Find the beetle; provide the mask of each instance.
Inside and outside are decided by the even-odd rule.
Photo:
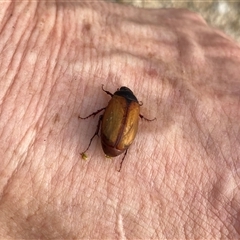
[[[86,119],[92,116],[96,115],[102,111],[105,110],[104,114],[99,116],[98,124],[96,130],[89,143],[85,151],[81,153],[83,159],[87,159],[86,152],[89,148],[95,136],[98,135],[101,126],[101,143],[103,151],[107,157],[115,157],[125,152],[123,157],[120,163],[120,167],[118,171],[120,172],[121,168],[129,147],[132,143],[135,138],[138,129],[139,117],[144,119],[148,121],[152,121],[156,119],[148,119],[140,114],[140,106],[143,104],[138,101],[136,97],[131,90],[127,87],[123,86],[119,89],[113,94],[103,88],[104,85],[102,85],[102,90],[106,93],[112,97],[107,106],[96,111],[84,118],[79,116],[80,119]]]

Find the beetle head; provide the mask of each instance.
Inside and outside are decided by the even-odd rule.
[[[138,101],[136,97],[133,93],[128,87],[123,86],[115,92],[114,95],[122,96],[123,97],[127,100],[129,101],[133,101],[138,102]]]

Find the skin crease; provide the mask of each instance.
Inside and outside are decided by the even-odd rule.
[[[16,2],[5,1],[0,4],[0,77],[0,154],[1,158],[0,179],[0,238],[5,239],[162,239],[240,239],[240,193],[239,189],[240,157],[240,80],[239,76],[240,46],[223,33],[208,26],[200,16],[187,10],[175,9],[144,10],[122,5],[99,2],[72,3]],[[95,139],[87,153],[87,161],[82,160],[80,154],[86,147],[97,126],[98,116],[84,120],[77,119],[79,115],[86,116],[107,105],[110,97],[101,90],[102,83],[104,88],[113,93],[123,85],[129,87],[143,104],[140,110],[145,117],[158,119],[152,122],[140,120],[138,133],[124,161],[121,172],[117,172],[121,156],[110,160],[104,158],[99,139]]]

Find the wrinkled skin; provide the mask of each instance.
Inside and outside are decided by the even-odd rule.
[[[240,155],[240,79],[239,75],[240,49],[236,43],[223,33],[208,26],[200,16],[187,10],[173,9],[146,10],[107,3],[44,3],[39,3],[1,3],[0,20],[0,77],[0,155],[1,159],[0,178],[0,237],[7,239],[34,239],[38,238],[59,239],[85,238],[98,239],[240,239],[240,195],[239,191]],[[87,146],[97,124],[98,117],[81,120],[78,116],[85,116],[107,105],[110,97],[101,90],[102,83],[110,93],[124,85],[129,87],[143,104],[140,111],[145,117],[158,119],[152,122],[140,120],[138,134],[123,163],[121,172],[117,172],[122,156],[106,160],[102,151],[99,138],[95,139],[87,152],[88,160],[84,161],[80,154]]]

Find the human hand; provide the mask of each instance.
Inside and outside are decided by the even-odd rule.
[[[240,232],[239,159],[240,155],[239,122],[240,108],[239,103],[240,84],[239,75],[240,53],[239,45],[224,34],[208,26],[201,17],[186,10],[174,9],[144,10],[110,3],[41,3],[8,3],[1,3],[1,103],[0,107],[1,153],[1,179],[0,237],[5,238],[41,238],[138,239],[216,239],[221,238],[238,239]],[[102,84],[111,92],[124,85],[133,90],[139,100],[143,102],[140,113],[149,118],[158,118],[153,122],[140,121],[138,135],[129,150],[120,173],[117,170],[122,156],[109,160],[104,158],[99,139],[95,139],[88,152],[88,161],[82,160],[80,154],[86,147],[97,125],[97,119],[79,120],[78,115],[87,115],[107,105],[109,97],[100,90]]]

